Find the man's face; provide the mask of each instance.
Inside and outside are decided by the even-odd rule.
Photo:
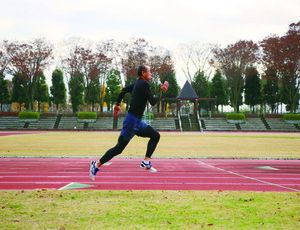
[[[150,82],[152,78],[151,76],[152,76],[150,69],[147,65],[146,67],[147,71],[145,72],[144,70],[142,73],[142,77],[145,81]]]

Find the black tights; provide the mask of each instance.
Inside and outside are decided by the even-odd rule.
[[[149,142],[148,142],[146,154],[145,156],[151,158],[152,155],[155,150],[158,143],[160,139],[160,134],[154,129],[150,126],[146,126],[148,127],[143,130],[138,132],[136,135],[142,137],[146,137],[150,138]],[[124,138],[125,137],[121,136],[118,138],[118,142],[115,147],[114,147],[110,149],[104,154],[100,160],[100,163],[103,164],[107,162],[117,155],[121,154],[129,142],[129,141],[124,140]]]

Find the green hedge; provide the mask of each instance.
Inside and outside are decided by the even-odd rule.
[[[145,113],[146,116],[150,116],[150,119],[153,120],[154,118],[154,114],[152,113]]]
[[[80,119],[97,119],[97,113],[95,112],[79,112],[77,118]]]
[[[284,120],[300,120],[300,114],[284,114],[283,117]]]
[[[23,111],[19,113],[18,118],[21,119],[39,119],[40,115],[41,114],[37,112],[33,112]]]
[[[227,120],[245,120],[245,115],[242,113],[227,113],[226,116]]]

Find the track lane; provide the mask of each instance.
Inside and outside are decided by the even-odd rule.
[[[115,158],[111,160],[110,165],[104,165],[98,173],[94,182],[90,181],[88,172],[89,168],[90,158],[0,158],[0,190],[20,190],[49,189],[68,189],[68,185],[73,184],[79,184],[79,186],[70,189],[121,190],[224,190],[233,191],[237,190],[254,191],[300,191],[300,160],[248,160],[226,159],[152,159],[153,166],[158,169],[158,173],[151,173],[139,168],[140,159],[133,159]],[[89,187],[80,186],[80,184],[88,186],[93,186]]]

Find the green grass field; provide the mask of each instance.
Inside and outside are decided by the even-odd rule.
[[[162,132],[160,142],[153,156],[161,158],[166,157],[226,157],[230,158],[234,157],[249,158],[300,158],[300,133],[210,133],[186,132],[182,133],[178,132]],[[120,132],[50,132],[44,133],[21,135],[4,136],[0,137],[0,156],[98,156],[102,156],[107,150],[115,145]],[[143,157],[148,139],[138,137],[134,137],[122,154],[123,157]]]
[[[300,194],[296,192],[256,192],[234,191],[103,191],[88,190],[84,191],[73,191],[38,190],[34,191],[0,191],[0,229],[300,229]],[[300,134],[296,133],[177,133],[161,132],[161,140],[153,157],[208,157],[275,158],[300,159]],[[0,156],[8,157],[15,156],[92,156],[99,157],[109,148],[115,145],[119,132],[50,132],[46,133],[6,136],[0,136]],[[135,137],[123,153],[122,157],[143,157],[146,145],[148,140]]]

